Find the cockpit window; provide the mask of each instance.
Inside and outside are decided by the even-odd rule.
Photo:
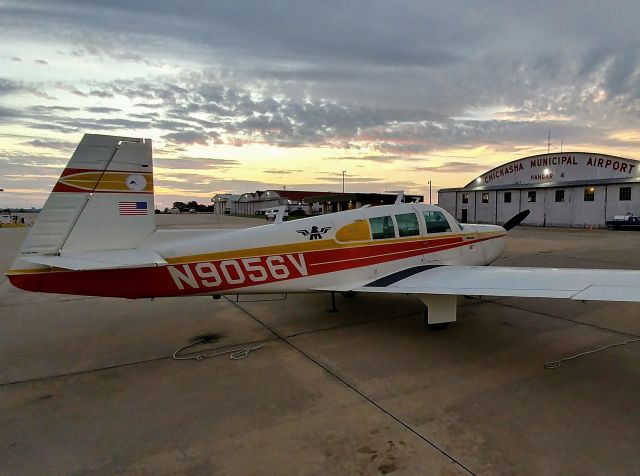
[[[407,213],[403,214],[395,215],[396,220],[398,225],[399,235],[401,237],[415,236],[419,235],[419,230],[418,219],[415,213]]]
[[[393,222],[391,216],[386,216],[382,217],[369,218],[369,222],[372,234],[373,240],[380,239],[395,238],[395,231]]]
[[[427,229],[427,233],[435,233],[450,232],[452,231],[449,223],[445,216],[441,212],[437,211],[424,211],[424,216],[426,224]]]

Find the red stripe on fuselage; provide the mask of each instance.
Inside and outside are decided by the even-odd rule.
[[[445,237],[441,239],[423,239],[358,247],[284,254],[270,256],[239,258],[152,267],[78,271],[57,271],[9,275],[9,279],[14,286],[28,291],[113,297],[136,298],[162,297],[208,293],[222,293],[259,285],[369,266],[452,249],[503,236],[500,235],[465,241],[461,237]],[[266,278],[259,281],[252,280],[250,276],[262,278],[261,268],[267,274]],[[183,275],[184,279],[176,279],[175,275]],[[277,266],[286,266],[286,272]],[[239,271],[245,277],[241,281]],[[173,268],[173,276],[168,268]],[[178,288],[178,281],[183,289]],[[270,264],[266,262],[271,258]]]

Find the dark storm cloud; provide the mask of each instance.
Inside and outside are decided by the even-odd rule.
[[[539,144],[542,149],[548,130],[572,143],[608,143],[606,137],[617,128],[639,129],[640,107],[640,3],[629,1],[506,2],[496,0],[471,8],[468,2],[402,1],[305,2],[290,0],[276,3],[222,0],[218,2],[143,0],[133,3],[71,0],[25,1],[5,6],[0,27],[14,35],[74,43],[67,55],[78,59],[119,60],[124,71],[135,70],[136,64],[153,65],[180,60],[201,65],[202,73],[184,71],[176,76],[64,85],[71,94],[105,101],[128,99],[133,105],[117,122],[93,118],[57,117],[54,112],[32,111],[21,117],[35,128],[76,132],[81,129],[158,128],[173,145],[210,144],[222,141],[238,145],[259,142],[282,146],[329,146],[356,149],[365,142],[388,158],[372,159],[388,162],[451,147],[466,148],[488,145],[497,150],[513,150],[523,144]],[[9,79],[0,81],[0,95],[23,91],[50,98],[56,94],[40,85],[26,86]],[[505,111],[501,118],[482,109]],[[108,114],[97,106],[87,112]]]

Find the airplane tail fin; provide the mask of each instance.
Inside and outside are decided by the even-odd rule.
[[[94,134],[85,134],[59,179],[30,231],[12,268],[23,269],[33,266],[34,260],[29,264],[29,258],[45,255],[56,256],[68,253],[80,253],[96,251],[128,249],[132,248],[155,230],[152,153],[151,140]]]

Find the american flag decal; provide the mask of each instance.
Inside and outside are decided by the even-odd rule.
[[[146,216],[148,213],[148,207],[147,202],[141,201],[143,202],[118,202],[118,211],[119,215],[124,216]]]

